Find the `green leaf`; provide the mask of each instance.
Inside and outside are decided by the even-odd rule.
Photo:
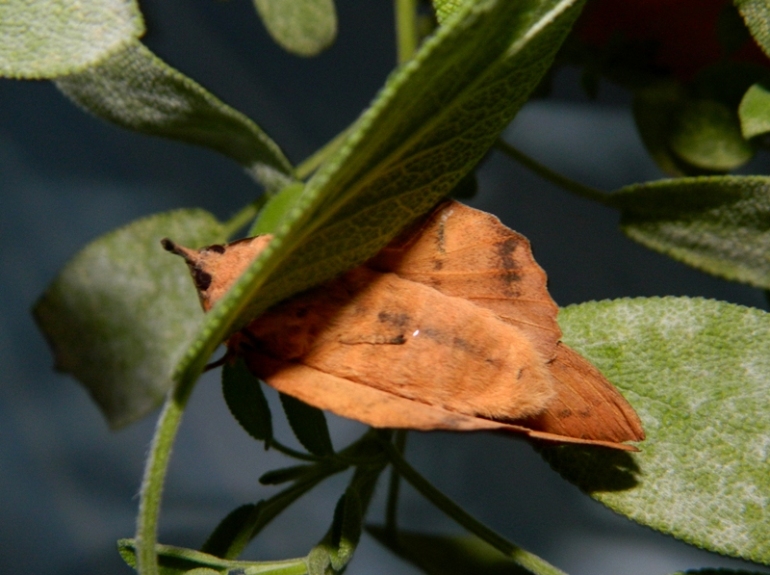
[[[255,7],[269,33],[278,44],[288,51],[300,56],[314,56],[330,46],[336,37],[337,27],[337,21],[334,0],[292,0],[288,2],[284,0],[254,0]]]
[[[205,327],[178,368],[180,381],[193,382],[212,352],[225,336],[278,301],[331,278],[376,253],[411,220],[428,210],[478,163],[548,69],[555,54],[583,4],[580,0],[481,0],[463,5],[461,12],[424,41],[414,58],[395,72],[370,108],[363,114],[337,152],[316,172],[281,224],[271,244],[208,315]]]
[[[0,71],[0,76],[13,78],[34,79],[52,78],[79,71],[98,62],[141,36],[146,29],[136,1],[130,0],[8,0],[0,3]]]
[[[629,237],[648,247],[713,275],[767,289],[770,288],[770,178],[759,177],[714,176],[660,181],[626,187],[609,196],[607,203],[621,209],[621,227]]]
[[[233,364],[227,363],[222,368],[222,385],[224,398],[232,414],[246,432],[259,441],[265,441],[268,446],[273,436],[271,412],[261,387],[260,380],[251,374],[242,358],[238,358]]]
[[[433,0],[433,6],[439,23],[444,24],[451,15],[459,11],[463,4],[464,0]]]
[[[301,444],[313,454],[321,456],[329,455],[334,452],[324,415],[322,411],[288,395],[280,394],[281,402],[293,432]]]
[[[770,132],[770,90],[761,83],[758,83],[751,86],[745,94],[740,104],[738,111],[741,124],[741,129],[744,137],[749,138]]]
[[[311,464],[302,464],[269,471],[264,474],[259,478],[259,482],[264,485],[276,485],[296,480],[304,476],[308,475],[308,472],[314,469],[315,465]]]
[[[180,258],[171,258],[161,247],[160,239],[169,234],[187,245],[204,245],[224,241],[222,225],[210,214],[201,210],[181,210],[154,215],[134,222],[97,239],[83,249],[64,267],[33,308],[35,319],[54,351],[57,369],[71,374],[84,384],[105,415],[111,427],[118,428],[140,418],[159,404],[172,384],[172,372],[189,340],[200,328],[204,315],[191,284],[188,270]]]
[[[683,164],[672,152],[669,143],[673,117],[676,111],[682,106],[685,96],[682,86],[674,81],[654,84],[638,90],[634,93],[633,112],[635,123],[640,136],[648,152],[663,172],[672,176],[683,176],[688,170],[688,166]]]
[[[770,5],[764,0],[733,0],[733,4],[737,7],[746,24],[754,38],[766,54],[770,55]]]
[[[226,105],[198,84],[165,63],[139,42],[135,41],[99,63],[81,72],[56,80],[56,86],[70,99],[98,117],[128,129],[152,135],[174,139],[209,148],[230,157],[242,165],[251,176],[269,190],[276,191],[291,182],[292,167],[279,148],[255,123],[241,113]]]
[[[249,531],[246,526],[252,525],[260,509],[257,504],[247,504],[238,507],[228,514],[217,526],[202,546],[200,552],[226,559],[230,559],[244,548],[248,542],[248,536],[244,537],[244,533]]]
[[[367,526],[367,532],[398,556],[413,564],[429,575],[466,575],[470,574],[487,575],[523,575],[531,573],[493,547],[476,536],[452,536],[432,535],[409,531],[398,531],[394,540],[385,528],[377,526]]]
[[[288,185],[277,194],[271,197],[260,211],[253,225],[249,231],[249,237],[269,233],[273,233],[279,228],[286,214],[291,213],[293,205],[295,204],[304,190],[304,184],[299,182]]]
[[[647,436],[638,453],[564,447],[542,450],[545,456],[559,473],[608,507],[640,523],[706,549],[760,563],[770,564],[770,523],[767,519],[770,483],[767,465],[770,433],[770,313],[712,300],[666,297],[595,302],[564,308],[559,318],[565,342],[589,359],[620,389],[639,414]]]
[[[715,171],[728,171],[736,168],[751,160],[755,151],[753,145],[743,137],[739,119],[734,109],[719,101],[707,99],[688,100],[675,116],[669,137],[669,146],[680,159],[698,168]]]
[[[330,555],[330,564],[333,569],[338,572],[343,569],[352,558],[359,541],[362,529],[363,516],[361,502],[355,489],[348,489],[338,501],[334,514],[333,522],[330,530],[327,548]]]
[[[303,575],[308,572],[304,558],[290,559],[281,561],[259,562],[226,560],[204,553],[190,549],[166,545],[157,545],[160,575],[185,575],[194,569],[209,569],[224,575]],[[132,568],[136,568],[135,541],[131,539],[120,539],[118,543],[118,550],[124,561]]]

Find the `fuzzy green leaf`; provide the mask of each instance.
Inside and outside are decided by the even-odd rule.
[[[453,188],[485,154],[548,69],[557,50],[583,4],[578,0],[516,1],[481,0],[463,5],[462,11],[423,43],[414,58],[395,72],[371,107],[359,119],[336,154],[317,171],[283,220],[271,244],[208,315],[206,326],[178,370],[181,381],[193,381],[216,346],[225,336],[282,299],[328,279],[360,263],[381,249],[404,225],[426,211]]]
[[[268,445],[273,436],[271,412],[269,406],[262,390],[260,381],[248,369],[240,357],[234,364],[225,363],[222,370],[222,385],[224,398],[232,414],[247,433],[259,441],[266,441]]]
[[[713,275],[767,289],[770,289],[770,178],[761,177],[714,176],[660,181],[626,187],[611,195],[607,202],[621,210],[621,225],[624,232],[631,238],[648,247]]]
[[[242,165],[251,176],[269,190],[276,191],[291,182],[292,167],[279,148],[255,123],[241,113],[226,105],[195,82],[168,65],[140,43],[136,41],[99,63],[77,74],[58,79],[56,85],[67,97],[96,116],[125,128],[152,135],[166,137],[209,148],[230,157]]]
[[[169,235],[188,245],[206,245],[224,241],[222,225],[210,214],[201,210],[178,210],[141,219],[97,239],[80,251],[61,271],[34,307],[35,319],[54,350],[57,369],[70,373],[84,384],[105,415],[111,427],[118,428],[139,418],[159,405],[172,383],[171,374],[188,341],[200,328],[204,315],[191,284],[188,270],[180,258],[173,258],[161,248],[160,239]]]
[[[647,436],[638,453],[571,447],[544,449],[543,453],[558,472],[610,508],[638,522],[708,550],[766,564],[770,561],[770,475],[767,467],[770,438],[770,313],[712,300],[667,297],[594,302],[565,308],[559,318],[565,342],[589,359],[618,387],[639,414]]]
[[[322,411],[288,395],[280,394],[281,402],[293,432],[301,444],[313,454],[321,456],[329,455],[334,452],[325,417]]]
[[[413,564],[429,575],[465,575],[469,574],[488,575],[525,575],[531,572],[516,564],[513,560],[476,536],[452,536],[432,535],[415,532],[399,530],[394,540],[383,527],[375,526],[367,526],[367,532],[394,553]]]
[[[159,575],[187,575],[191,570],[206,569],[225,575],[303,575],[308,572],[304,558],[265,562],[238,561],[222,559],[212,555],[190,549],[166,545],[157,545]],[[131,539],[120,539],[118,543],[118,550],[124,561],[132,568],[136,568],[135,540]]]
[[[34,79],[52,78],[79,71],[98,62],[141,36],[145,31],[143,19],[135,0],[8,0],[0,3],[0,76],[15,78]]]
[[[754,154],[754,146],[743,137],[739,119],[734,109],[719,101],[707,99],[690,100],[675,115],[669,138],[669,146],[680,159],[698,168],[715,171],[727,171],[737,168],[750,160]]]
[[[766,0],[733,0],[734,4],[738,9],[753,37],[766,54],[770,55],[770,7]]]
[[[770,132],[770,91],[762,83],[758,83],[751,86],[745,94],[741,102],[738,110],[742,132],[745,138],[749,138]]]
[[[337,21],[334,0],[254,0],[255,7],[269,33],[278,44],[288,51],[301,56],[312,56],[316,55],[331,45],[336,37],[337,27]]]

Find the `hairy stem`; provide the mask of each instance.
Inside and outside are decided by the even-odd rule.
[[[297,166],[295,170],[295,176],[300,180],[304,180],[309,176],[338,149],[342,142],[348,134],[350,126],[338,134],[330,141]]]
[[[269,196],[263,193],[259,198],[248,204],[229,219],[223,226],[225,237],[229,239],[236,233],[243,228],[254,219],[259,211],[265,204]]]
[[[513,159],[543,178],[568,191],[580,197],[594,201],[612,207],[608,199],[610,195],[598,189],[588,186],[582,184],[555,172],[549,168],[538,162],[503,140],[499,139],[496,143],[497,149],[501,151]]]
[[[384,447],[390,458],[392,464],[403,477],[409,483],[428,500],[459,524],[510,558],[517,564],[536,575],[566,575],[562,571],[535,555],[515,545],[490,528],[485,525],[469,514],[452,500],[436,488],[413,468],[401,455],[391,443],[383,443]]]

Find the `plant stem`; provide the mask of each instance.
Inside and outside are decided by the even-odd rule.
[[[612,207],[609,201],[610,195],[598,189],[588,186],[582,184],[555,172],[535,160],[501,139],[498,139],[496,146],[499,150],[546,180],[551,182],[580,197],[594,201]]]
[[[387,531],[393,536],[396,534],[397,526],[397,509],[400,486],[400,475],[394,465],[391,470],[386,510],[385,526]],[[396,430],[394,440],[395,448],[399,454],[403,455],[406,443],[407,434],[406,430]]]
[[[169,392],[157,425],[146,464],[140,496],[140,503],[137,524],[136,540],[137,570],[140,575],[158,575],[158,568],[156,547],[157,541],[157,530],[163,486],[173,444],[182,416],[184,405],[177,402],[173,392]]]
[[[330,141],[306,159],[295,168],[295,175],[297,179],[304,180],[311,174],[330,156],[337,150],[342,142],[348,134],[350,126],[337,135]]]
[[[383,443],[385,450],[388,454],[394,467],[412,486],[438,508],[462,526],[510,558],[517,564],[536,575],[565,575],[565,573],[533,554],[515,545],[470,515],[452,500],[436,488],[413,468],[390,443]]]
[[[397,60],[400,65],[411,59],[417,48],[418,39],[417,32],[417,23],[416,0],[395,0],[395,11],[397,42]]]
[[[269,443],[269,447],[274,449],[290,457],[306,461],[317,462],[324,460],[324,457],[314,455],[308,453],[304,453],[289,447],[272,438]]]
[[[229,239],[242,228],[246,226],[250,221],[254,219],[259,211],[266,202],[269,196],[265,193],[258,198],[244,207],[223,224],[224,236]]]

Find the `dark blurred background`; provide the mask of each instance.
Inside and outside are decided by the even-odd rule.
[[[133,536],[139,482],[156,415],[113,434],[83,389],[71,378],[53,372],[51,356],[28,311],[62,264],[90,239],[141,216],[178,207],[201,206],[226,219],[259,192],[237,164],[206,150],[126,132],[91,118],[69,103],[50,83],[5,81],[0,84],[0,255],[2,265],[0,309],[0,488],[5,495],[0,514],[0,572],[56,575],[130,574],[116,553],[115,539]],[[258,122],[298,163],[350,123],[373,97],[395,63],[392,2],[339,0],[339,37],[333,48],[315,59],[301,59],[285,53],[270,40],[247,0],[144,2],[148,28],[146,42],[158,55]],[[412,433],[406,454],[417,468],[484,522],[573,575],[663,574],[690,567],[737,565],[733,562],[687,546],[616,516],[562,480],[522,441],[491,436]],[[497,153],[491,153],[479,174],[479,194],[470,204],[499,215],[505,223],[531,238],[536,257],[549,274],[552,294],[561,306],[601,298],[665,295],[702,296],[765,308],[760,291],[713,278],[641,248],[617,232],[617,213],[559,190]],[[161,520],[162,542],[198,547],[220,519],[235,506],[272,494],[256,480],[265,470],[290,463],[253,442],[234,422],[222,400],[216,374],[209,374],[197,385],[175,449]],[[580,93],[577,71],[565,69],[555,77],[552,98],[528,104],[506,132],[506,139],[565,175],[604,189],[662,177],[636,136],[625,93],[602,84],[599,101],[590,101]],[[342,476],[318,488],[267,529],[249,549],[249,557],[265,559],[304,555],[325,531],[346,478]],[[433,532],[456,533],[461,530],[406,487],[401,508],[403,525]],[[418,573],[365,536],[348,573]],[[338,447],[358,436],[362,425],[329,417]],[[376,522],[382,516],[383,496],[379,493],[370,517]],[[279,415],[279,436],[291,443],[291,433]],[[759,158],[748,171],[766,172],[767,161]]]

